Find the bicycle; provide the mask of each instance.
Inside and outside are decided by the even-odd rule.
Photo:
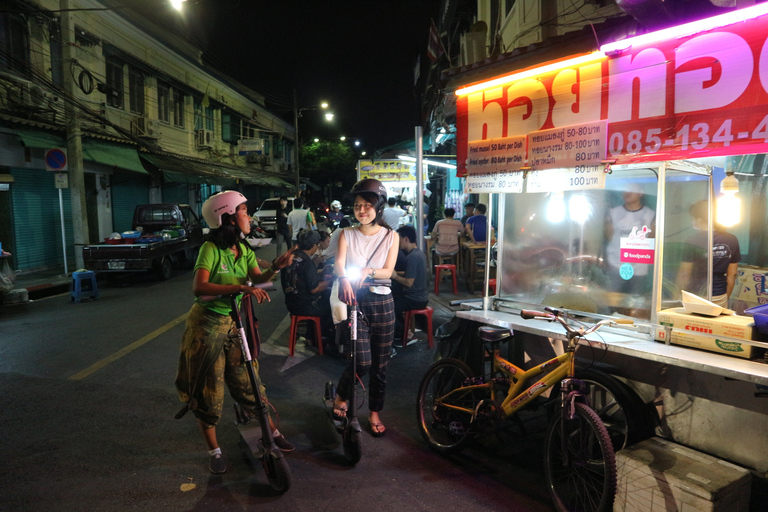
[[[275,444],[269,421],[266,396],[262,393],[260,378],[256,370],[257,363],[252,356],[252,349],[258,353],[259,345],[258,322],[252,315],[252,295],[238,293],[225,296],[230,299],[231,309],[231,316],[235,324],[240,346],[249,378],[256,400],[255,408],[257,413],[256,418],[260,425],[262,436],[258,443],[257,450],[254,454],[260,458],[269,483],[273,489],[281,493],[287,492],[291,485],[291,472],[284,454]],[[250,418],[238,417],[238,423],[248,423]],[[264,283],[255,287],[266,288],[271,287],[273,283]],[[240,307],[238,307],[237,297],[243,295]],[[248,314],[241,316],[241,309]]]
[[[479,326],[478,333],[491,357],[491,377],[475,376],[467,364],[457,359],[445,359],[432,364],[420,382],[417,406],[417,420],[421,434],[431,448],[442,453],[458,452],[475,435],[497,431],[502,422],[533,403],[545,391],[560,385],[559,414],[553,414],[545,438],[544,464],[547,487],[557,509],[561,511],[606,511],[612,508],[616,484],[615,454],[609,433],[596,412],[589,406],[584,384],[575,377],[575,355],[581,339],[608,324],[631,324],[632,320],[615,318],[603,320],[588,328],[572,326],[564,312],[548,307],[545,312],[523,310],[520,315],[525,319],[541,319],[558,322],[565,328],[567,341],[564,353],[528,370],[521,369],[499,355],[499,343],[509,340],[513,334],[510,329],[492,326]]]

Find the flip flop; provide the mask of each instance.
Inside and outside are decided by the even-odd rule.
[[[334,403],[332,411],[332,414],[335,420],[339,421],[343,421],[346,417],[346,415],[348,408],[346,404],[341,405]]]
[[[370,434],[374,437],[380,438],[384,436],[386,432],[383,423],[379,422],[373,422],[369,419]]]

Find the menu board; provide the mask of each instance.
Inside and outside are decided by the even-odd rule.
[[[526,136],[521,136],[510,137],[490,140],[477,141],[469,143],[469,154],[467,162],[466,192],[471,193],[518,193],[523,191],[523,174],[521,170],[525,163]]]

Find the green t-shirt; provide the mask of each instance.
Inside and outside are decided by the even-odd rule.
[[[251,269],[258,266],[255,252],[240,244],[241,257],[236,260],[234,255],[229,249],[221,250],[213,242],[205,242],[200,249],[195,269],[206,269],[210,272],[209,283],[228,285],[233,284],[244,284],[248,279],[248,274]],[[211,301],[202,301],[198,296],[194,301],[212,311],[222,315],[229,315],[231,308],[230,301],[227,297]]]

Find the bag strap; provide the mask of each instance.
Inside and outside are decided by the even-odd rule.
[[[383,228],[388,230],[389,232],[384,236],[380,242],[376,247],[371,255],[368,259],[365,265],[366,268],[369,267],[370,262],[372,259],[376,254],[378,250],[383,244],[390,235],[392,231],[387,228]]]

